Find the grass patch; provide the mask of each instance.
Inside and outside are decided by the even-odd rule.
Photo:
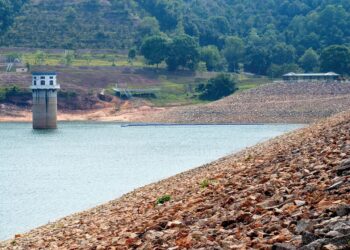
[[[162,204],[163,204],[170,201],[171,200],[171,196],[169,195],[165,195],[163,196],[158,198],[156,202],[157,205]]]
[[[165,76],[160,76],[159,79],[161,83],[160,86],[160,91],[156,95],[155,99],[150,100],[154,105],[159,106],[173,106],[197,104],[202,103],[206,102],[201,100],[196,96],[194,91],[195,87],[198,83],[196,83],[194,78],[182,77],[173,78],[170,80]]]
[[[211,183],[211,181],[207,179],[203,179],[205,180],[201,181],[199,185],[200,185],[200,188],[204,189],[208,187],[209,187],[209,186]]]
[[[74,56],[70,64],[72,66],[121,66],[144,67],[153,67],[146,64],[145,63],[142,57],[136,57],[136,59],[130,62],[126,55],[116,54],[80,54]],[[23,62],[32,65],[59,66],[65,64],[64,59],[64,54],[45,53],[44,58],[39,63],[36,53],[24,53],[22,56]]]

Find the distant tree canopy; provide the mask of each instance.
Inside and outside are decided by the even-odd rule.
[[[245,50],[244,43],[242,39],[236,36],[230,36],[225,39],[225,43],[223,51],[223,54],[228,64],[228,70],[234,72],[238,69],[238,63],[243,62]]]
[[[10,26],[14,20],[15,16],[20,10],[22,6],[27,0],[0,0],[0,35],[4,34]]]
[[[176,37],[175,37],[169,45],[166,58],[166,62],[169,70],[176,70],[180,67],[187,68],[194,71],[199,60],[199,56],[198,45],[194,38],[187,35],[181,35]]]
[[[333,45],[326,48],[322,51],[320,59],[321,63],[321,70],[324,71],[332,71],[341,74],[345,74],[349,73],[350,69],[350,49],[345,46]]]
[[[172,71],[176,70],[181,67],[193,70],[195,69],[199,60],[199,56],[198,45],[195,40],[191,37],[187,35],[181,35],[169,40],[161,36],[154,36],[146,38],[143,43],[141,47],[141,53],[145,58],[149,64],[156,64],[157,66],[164,61],[165,61],[169,70]]]
[[[172,41],[176,41],[178,36],[189,36],[200,47],[206,47],[201,52],[201,60],[206,63],[208,70],[216,70],[217,52],[206,46],[214,46],[219,50],[221,65],[227,65],[227,70],[234,72],[243,64],[245,70],[257,74],[266,75],[272,72],[282,72],[297,65],[301,69],[308,72],[329,69],[342,73],[347,73],[339,62],[331,61],[327,64],[323,59],[324,50],[330,46],[350,46],[350,0],[275,0],[253,1],[231,0],[103,0],[60,1],[54,0],[37,1],[19,0],[0,0],[0,45],[45,48],[65,48],[69,49],[88,48],[129,49],[135,46],[140,51],[145,39],[154,36],[168,37]],[[181,67],[190,68],[196,67],[197,53],[193,49],[192,59],[175,59],[175,54],[167,59],[169,69]],[[177,46],[170,42],[169,47],[175,50]]]
[[[211,79],[205,84],[201,84],[197,87],[197,91],[201,93],[199,97],[204,100],[217,100],[222,98],[223,97],[230,95],[236,91],[237,90],[235,81],[231,76],[230,74],[219,74],[219,75]]]
[[[299,62],[300,65],[304,70],[306,72],[318,71],[319,63],[319,56],[316,51],[311,48],[307,49],[304,54],[300,57]]]
[[[200,53],[200,60],[206,63],[206,69],[209,71],[218,71],[222,70],[222,58],[220,54],[220,52],[216,46],[213,45],[209,45],[211,46],[208,46],[201,48]]]
[[[149,64],[156,64],[157,66],[164,61],[168,52],[168,42],[166,38],[159,36],[153,36],[145,39],[141,47],[141,52]]]

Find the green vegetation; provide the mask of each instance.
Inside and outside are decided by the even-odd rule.
[[[61,65],[72,66],[126,66],[143,67],[147,65],[144,62],[143,58],[136,56],[130,58],[130,55],[115,54],[111,53],[100,54],[82,53],[78,53],[72,50],[61,53],[46,53],[39,50],[34,53],[26,52],[21,53],[20,57],[24,63],[28,63],[30,65],[38,65],[57,66]]]
[[[231,75],[227,74],[219,74],[219,75],[211,79],[205,84],[201,84],[197,87],[197,91],[201,94],[199,94],[200,99],[214,101],[212,100],[217,100],[222,98],[231,94],[237,90],[236,86],[236,82]]]
[[[0,87],[0,103],[3,102],[7,102],[11,100],[11,98],[16,97],[20,97],[29,96],[27,95],[32,93],[29,90],[25,89],[21,89],[20,87],[13,85],[12,86],[2,87]]]
[[[242,69],[255,74],[277,77],[289,70],[303,71],[332,70],[338,73],[349,73],[349,64],[331,61],[328,65],[322,64],[322,59],[331,53],[337,53],[329,46],[350,46],[350,5],[348,0],[298,0],[294,1],[280,0],[253,1],[231,0],[173,0],[108,0],[104,1],[94,0],[68,1],[45,0],[35,1],[15,0],[17,1],[0,1],[0,27],[1,45],[46,48],[61,48],[72,49],[87,48],[129,49],[135,47],[138,52],[147,38],[155,36],[169,40],[167,55],[162,56],[170,70],[181,68],[195,69],[200,60],[205,63],[208,71],[225,69],[231,72],[238,72]],[[158,64],[148,58],[150,64]],[[71,60],[67,59],[64,64],[69,64]],[[112,60],[112,64],[119,64]],[[154,47],[157,53],[158,47]]]
[[[170,201],[171,200],[171,196],[169,195],[165,195],[163,196],[158,198],[156,202],[157,205],[162,204],[163,204]]]
[[[11,26],[16,15],[20,10],[22,6],[28,0],[12,0],[10,1],[6,0],[1,0],[0,3],[0,35],[4,34],[7,29]]]
[[[203,47],[202,47],[200,51],[200,60],[205,63],[205,70],[212,71],[219,71],[223,70],[223,60],[218,49],[215,45],[211,45]]]
[[[209,186],[211,183],[211,181],[207,179],[203,179],[205,180],[201,181],[199,185],[200,185],[200,188],[204,189],[208,187],[209,187]]]
[[[166,57],[168,47],[167,43],[168,43],[167,39],[160,36],[152,36],[145,39],[141,47],[141,52],[147,61],[148,64],[156,64],[158,69],[158,65],[164,61]]]
[[[348,74],[350,69],[350,51],[349,47],[336,45],[335,45],[328,47],[322,51],[322,53],[320,57],[321,65],[321,70],[326,71],[333,71],[342,74]]]
[[[319,56],[316,52],[316,51],[311,48],[307,50],[306,50],[302,57],[299,60],[299,65],[306,71],[304,72],[309,72],[318,71],[319,65],[320,64],[319,60]]]
[[[186,68],[194,71],[196,67],[199,60],[199,56],[198,45],[196,41],[191,37],[187,35],[180,35],[173,38],[175,39],[167,39],[161,36],[155,36],[147,37],[144,41],[141,47],[141,53],[146,59],[149,64],[156,64],[158,69],[158,65],[164,61],[166,62],[167,66],[170,71],[174,71],[180,68]]]

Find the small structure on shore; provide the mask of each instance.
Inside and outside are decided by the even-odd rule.
[[[157,88],[153,88],[139,89],[131,89],[127,87],[123,88],[118,87],[118,85],[117,83],[115,87],[113,90],[115,91],[115,95],[120,98],[123,99],[131,99],[132,97],[151,98],[155,98],[156,96],[156,92],[157,92],[161,89]]]
[[[298,73],[290,72],[290,73],[283,75],[283,80],[287,82],[332,82],[340,80],[340,75],[333,72],[323,73]]]
[[[57,76],[55,72],[32,72],[32,84],[31,86],[33,98],[33,129],[57,129],[57,92],[60,87],[57,83]]]

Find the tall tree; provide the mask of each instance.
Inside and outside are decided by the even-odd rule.
[[[260,47],[255,47],[257,48],[252,48],[249,53],[249,55],[246,60],[245,66],[245,70],[260,75],[266,75],[267,71],[271,64],[270,54],[268,50],[266,48]]]
[[[152,65],[155,64],[158,66],[161,62],[163,62],[166,57],[168,48],[168,43],[167,39],[161,36],[151,36],[153,37],[146,38],[143,43],[141,47],[141,53],[145,58],[147,61],[147,63]]]
[[[169,45],[167,55],[166,62],[169,70],[173,71],[178,69],[180,67],[188,68],[189,69],[194,70],[199,60],[198,44],[194,38],[187,35],[179,35],[181,36],[176,36],[173,40]]]
[[[315,51],[311,48],[305,51],[305,52],[299,60],[299,63],[302,68],[307,72],[317,71],[317,69],[319,66],[319,56],[316,51]]]
[[[283,64],[289,64],[294,62],[295,58],[295,49],[293,46],[285,44],[286,43],[279,43],[273,47],[272,52],[272,59],[271,57],[272,63],[280,65]]]
[[[204,62],[205,62],[207,70],[209,71],[220,70],[221,68],[221,56],[219,51],[217,47],[213,45],[209,45],[211,46],[208,46],[201,48],[200,53],[200,60]]]
[[[244,43],[242,39],[236,36],[230,36],[232,37],[227,37],[225,40],[225,46],[223,50],[223,54],[228,64],[228,69],[229,71],[234,72],[239,69],[238,68],[238,64],[243,61],[245,50]]]
[[[350,52],[349,48],[343,45],[333,45],[324,49],[321,54],[320,59],[321,66],[321,70],[325,72],[331,71],[335,72],[339,74],[348,74],[350,69]]]

